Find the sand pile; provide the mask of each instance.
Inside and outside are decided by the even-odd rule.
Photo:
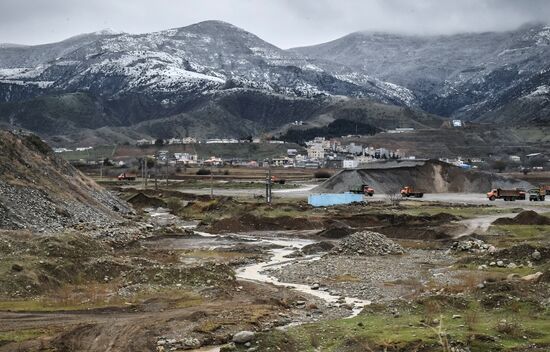
[[[314,189],[313,193],[337,193],[346,192],[357,188],[363,184],[367,184],[375,189],[376,193],[398,193],[403,186],[408,185],[413,187],[418,191],[426,193],[484,193],[495,187],[506,188],[521,188],[528,189],[533,187],[524,181],[509,178],[486,172],[468,170],[449,164],[435,160],[422,160],[414,161],[408,160],[406,161],[393,161],[373,163],[362,169],[343,170],[330,178]]]

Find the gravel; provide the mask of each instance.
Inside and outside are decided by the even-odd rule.
[[[454,260],[445,251],[412,250],[400,256],[362,256],[326,255],[315,261],[308,261],[290,264],[282,267],[268,270],[269,274],[277,278],[282,282],[305,284],[311,286],[319,284],[319,290],[326,290],[335,295],[352,297],[375,301],[389,301],[412,293],[429,280],[434,280],[443,284],[452,284],[458,282],[447,268]]]
[[[402,254],[406,252],[401,246],[382,234],[370,231],[362,231],[350,235],[339,242],[331,252],[331,254],[340,255],[349,255],[374,256],[396,254]]]

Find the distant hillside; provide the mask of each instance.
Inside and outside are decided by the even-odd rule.
[[[308,121],[307,127],[324,127],[338,119],[371,125],[380,130],[411,126],[422,128],[440,125],[440,116],[515,126],[550,125],[550,26],[529,25],[510,32],[461,34],[446,36],[412,36],[366,32],[357,32],[331,42],[310,47],[283,50],[242,29],[221,21],[206,21],[184,27],[142,34],[100,32],[80,35],[61,42],[35,46],[0,45],[0,125],[12,129],[22,128],[36,132],[56,143],[122,143],[146,137],[241,137],[266,133],[284,133],[292,121]],[[418,120],[423,115],[431,122]]]
[[[239,136],[268,131],[284,124],[293,119],[307,119],[324,104],[323,100],[332,96],[344,96],[373,99],[380,102],[405,106],[414,105],[414,97],[408,90],[330,63],[322,64],[336,66],[330,72],[325,68],[310,62],[300,55],[283,50],[238,27],[219,21],[206,21],[189,26],[140,35],[101,33],[81,35],[58,43],[36,46],[12,46],[0,47],[0,122],[6,125],[30,129],[46,136],[72,134],[76,132],[90,133],[101,127],[126,127],[146,135],[175,136],[174,126],[178,126],[177,133],[191,133],[198,136]],[[127,136],[130,131],[120,130],[116,132]]]
[[[330,61],[351,67],[359,73],[368,74],[381,80],[391,82],[407,88],[415,95],[420,107],[429,112],[443,116],[450,116],[481,121],[495,121],[511,124],[550,123],[548,108],[550,97],[548,86],[550,79],[550,26],[536,24],[525,26],[514,31],[504,32],[460,34],[447,36],[413,36],[366,32],[357,32],[331,42],[313,46],[293,49],[292,52],[314,59]]]
[[[129,212],[127,205],[96,184],[53,153],[50,148],[37,137],[33,135],[20,137],[8,132],[0,131],[0,229],[28,229],[47,232],[57,230],[80,223],[94,223],[98,225],[106,225],[114,221],[121,219],[119,214]]]

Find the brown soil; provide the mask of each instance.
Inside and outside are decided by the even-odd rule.
[[[66,351],[118,351],[141,352],[155,351],[157,346],[157,338],[162,337],[178,339],[187,338],[196,338],[204,345],[216,345],[228,342],[233,334],[242,330],[256,330],[282,324],[281,314],[290,316],[307,314],[307,309],[294,309],[295,302],[309,299],[298,293],[277,287],[241,281],[242,289],[226,292],[223,297],[217,296],[187,308],[172,307],[170,300],[161,298],[147,301],[124,312],[116,308],[76,312],[46,313],[30,313],[0,312],[2,323],[2,331],[19,331],[29,329],[43,330],[45,335],[19,343],[6,341],[0,347],[0,352],[45,350]]]
[[[550,225],[550,218],[541,215],[534,211],[523,211],[513,218],[500,218],[494,221],[492,225]]]
[[[305,230],[318,229],[323,227],[323,223],[321,220],[302,218],[295,218],[287,216],[274,218],[266,217],[259,217],[249,214],[242,215],[218,220],[208,227],[208,231],[212,233],[244,232],[257,231],[266,231],[271,230],[275,231],[286,230]]]
[[[128,199],[127,201],[135,207],[133,208],[137,208],[156,207],[154,208],[163,207],[167,207],[166,202],[158,198],[148,196],[141,192],[139,192]]]

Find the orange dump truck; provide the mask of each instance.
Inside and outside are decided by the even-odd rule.
[[[129,174],[125,173],[120,173],[122,174],[118,175],[117,179],[121,181],[132,181],[136,180],[136,176],[134,175]]]
[[[487,193],[487,196],[490,201],[493,201],[497,199],[502,199],[505,201],[526,200],[526,191],[519,189],[512,189],[508,190],[504,189],[496,188]]]
[[[280,184],[282,185],[286,183],[286,180],[273,175],[272,177],[271,175],[271,183],[274,184]]]
[[[419,192],[414,190],[413,188],[409,186],[405,186],[400,192],[402,197],[406,197],[407,198],[411,197],[416,198],[422,198],[424,194],[423,192]]]
[[[375,192],[373,188],[368,185],[364,184],[358,189],[354,189],[349,191],[352,193],[359,194],[363,194],[369,196],[373,196]]]

